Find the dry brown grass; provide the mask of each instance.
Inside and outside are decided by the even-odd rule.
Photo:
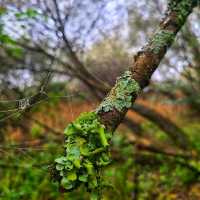
[[[68,123],[72,121],[79,116],[80,113],[90,111],[95,109],[98,104],[97,102],[92,103],[90,102],[68,102],[66,103],[62,102],[57,105],[58,106],[52,107],[48,107],[44,110],[46,111],[40,112],[35,114],[35,117],[42,122],[47,124],[48,126],[53,127],[57,129],[62,130],[65,128]],[[139,103],[147,106],[154,109],[164,116],[171,119],[171,120],[176,122],[178,121],[178,117],[177,116],[181,115],[184,111],[186,109],[181,106],[165,104],[157,102],[153,102],[141,99],[140,98],[137,102]],[[136,113],[134,112],[128,111],[128,116],[136,121],[136,122],[141,123],[145,121],[145,119]]]
[[[43,107],[42,111],[33,114],[33,117],[37,119],[37,120],[58,131],[59,131],[61,134],[67,125],[69,123],[78,117],[80,113],[90,111],[95,109],[99,103],[97,102],[86,102],[88,101],[82,102],[71,102],[67,101],[69,102],[61,102],[58,104],[54,106],[49,106],[47,105]],[[177,122],[179,121],[179,117],[185,110],[186,109],[182,106],[165,104],[163,103],[149,101],[140,98],[140,99],[136,101],[141,104],[145,105],[153,109],[154,109],[164,116],[171,119],[172,121]],[[8,131],[7,138],[12,141],[16,141],[17,142],[25,140],[29,137],[29,134],[23,132],[19,127],[15,128],[11,127],[8,127]],[[137,113],[129,111],[128,114],[129,118],[133,118],[135,122],[139,123],[143,123],[146,119],[137,114]],[[125,127],[123,125],[119,127],[121,131],[125,130]]]

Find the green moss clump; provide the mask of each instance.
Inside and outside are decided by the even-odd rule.
[[[152,40],[151,42],[150,49],[150,50],[154,52],[152,53],[158,54],[160,51],[161,50],[166,47],[173,42],[175,36],[173,32],[165,30],[159,30],[155,35]]]
[[[61,178],[61,186],[67,190],[71,190],[77,188],[80,184],[85,184],[89,191],[97,191],[101,187],[99,179],[99,172],[102,166],[107,166],[110,162],[110,157],[108,149],[109,144],[112,134],[106,131],[104,125],[101,124],[96,113],[94,112],[87,112],[81,114],[76,120],[68,125],[64,132],[66,139],[64,147],[65,147],[65,155],[55,160],[56,164],[56,170],[58,171]]]
[[[168,6],[170,11],[175,11],[177,14],[177,24],[182,25],[185,21],[185,20],[190,12],[191,12],[192,9],[194,4],[198,1],[196,0],[184,0],[180,1],[176,0],[172,0],[170,1]]]
[[[132,78],[132,74],[130,71],[126,71],[122,76],[118,78],[115,86],[111,91],[109,94],[100,105],[97,110],[97,112],[102,112],[100,111],[107,112],[108,112],[114,109],[118,110],[119,112],[126,108],[130,108],[132,105],[134,96],[137,96],[141,89],[138,83],[138,82],[133,79]]]

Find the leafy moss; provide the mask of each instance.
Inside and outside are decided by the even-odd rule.
[[[85,184],[89,190],[95,191],[100,187],[100,183],[98,180],[100,170],[102,166],[107,166],[110,162],[110,158],[108,149],[109,143],[108,143],[111,138],[111,134],[106,131],[104,126],[100,122],[96,113],[94,112],[86,112],[88,113],[83,113],[72,123],[68,125],[64,132],[66,138],[65,145],[65,155],[56,159],[56,169],[59,173],[61,177],[61,186],[68,190],[74,189],[81,184]]]
[[[137,96],[141,89],[140,88],[139,84],[133,79],[132,78],[132,74],[130,71],[126,71],[122,76],[118,78],[115,86],[111,91],[109,94],[100,105],[97,110],[97,112],[101,111],[108,112],[114,109],[118,110],[119,112],[126,108],[130,108],[132,105],[134,95],[135,96]]]

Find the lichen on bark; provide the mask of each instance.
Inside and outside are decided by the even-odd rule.
[[[156,54],[160,53],[160,50],[164,49],[162,48],[167,48],[173,41],[175,37],[175,35],[172,31],[164,30],[161,29],[160,31],[159,29],[152,39],[150,45],[148,47],[152,52]]]
[[[199,0],[171,0],[171,4],[169,4],[169,11],[164,19],[161,21],[159,30],[149,42],[142,52],[138,54],[137,59],[134,63],[132,70],[134,72],[127,71],[119,78],[117,80],[116,84],[109,94],[100,105],[95,112],[84,113],[76,120],[69,125],[65,131],[65,135],[67,138],[65,142],[65,155],[55,160],[56,167],[60,180],[62,186],[67,190],[76,189],[81,183],[86,185],[88,189],[95,190],[99,188],[98,176],[98,172],[101,167],[109,164],[109,153],[108,149],[110,140],[112,135],[110,132],[113,132],[120,123],[128,110],[132,105],[138,94],[144,86],[146,86],[151,76],[158,66],[161,60],[164,56],[168,47],[171,46],[173,39],[184,23],[186,19]]]
[[[111,140],[112,134],[102,123],[99,117],[98,112],[100,111],[107,112],[114,109],[121,111],[130,108],[132,105],[133,100],[138,94],[141,89],[138,83],[132,78],[132,74],[130,71],[126,71],[122,76],[118,78],[115,86],[97,110],[93,112],[89,112],[83,113],[73,122],[68,125],[64,132],[66,138],[64,148],[65,146],[65,154],[55,160],[56,169],[59,174],[60,178],[60,184],[64,189],[69,191],[78,187],[79,185],[84,184],[87,188],[93,192],[97,193],[98,189],[102,187],[98,177],[100,169],[110,163],[109,146],[109,141]]]
[[[120,112],[124,109],[127,109],[131,107],[133,102],[133,98],[137,96],[141,89],[137,81],[136,81],[132,78],[132,74],[130,71],[126,71],[123,75],[118,78],[115,85],[112,89],[108,95],[103,101],[97,109],[96,111],[99,112],[108,112],[113,110],[114,109],[115,109]]]

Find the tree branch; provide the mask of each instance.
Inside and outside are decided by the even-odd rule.
[[[132,73],[131,74],[131,78],[138,83],[141,89],[148,85],[150,79],[153,73],[156,69],[166,53],[168,48],[172,45],[175,37],[185,22],[187,18],[192,11],[195,6],[197,6],[198,1],[183,0],[179,1],[173,1],[175,0],[169,2],[168,9],[165,16],[161,22],[157,30],[147,44],[135,57],[134,63],[130,69]],[[116,105],[109,109],[104,109],[103,104],[107,102],[117,96],[119,81],[111,91],[104,101],[97,110],[97,113],[102,122],[106,127],[109,131],[114,131],[123,119],[129,107],[123,104],[121,110],[116,109]],[[134,102],[138,95],[138,90],[134,90],[136,91],[132,91],[131,98],[132,96],[132,102]]]

